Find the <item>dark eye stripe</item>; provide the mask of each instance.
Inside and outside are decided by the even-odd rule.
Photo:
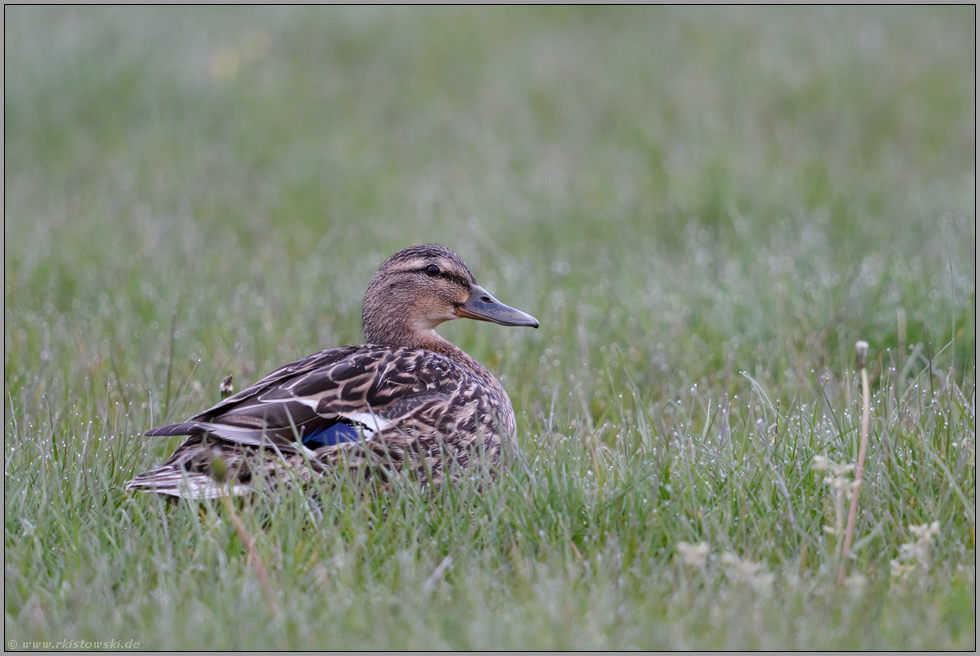
[[[455,274],[447,272],[442,272],[442,277],[450,281],[467,290],[471,290],[471,285],[470,281],[466,278],[462,276]]]

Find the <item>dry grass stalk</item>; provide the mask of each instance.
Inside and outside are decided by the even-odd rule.
[[[861,436],[856,473],[852,492],[850,508],[845,534],[845,539],[838,577],[838,583],[844,583],[846,576],[846,563],[848,559],[854,531],[860,487],[862,482],[864,463],[866,454],[870,419],[870,395],[869,382],[866,365],[869,346],[866,341],[858,341],[855,346],[857,357],[857,363],[861,373],[862,393],[862,407]]]

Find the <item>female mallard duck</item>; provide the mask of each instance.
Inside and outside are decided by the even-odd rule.
[[[362,319],[367,345],[332,348],[277,369],[248,388],[184,422],[150,429],[146,436],[189,436],[163,466],[134,477],[126,489],[144,489],[167,495],[204,498],[249,492],[257,475],[272,483],[298,479],[307,481],[332,467],[372,465],[385,478],[394,470],[413,470],[421,481],[439,485],[449,469],[464,468],[482,452],[491,468],[499,463],[502,440],[512,439],[517,429],[511,403],[503,387],[484,366],[433,331],[440,323],[462,317],[511,326],[540,326],[536,318],[500,303],[478,284],[463,260],[448,248],[430,244],[401,250],[385,261],[369,285],[363,302]]]

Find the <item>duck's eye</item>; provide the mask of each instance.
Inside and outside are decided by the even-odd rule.
[[[440,275],[440,269],[437,265],[431,264],[425,269],[426,274],[433,277]]]

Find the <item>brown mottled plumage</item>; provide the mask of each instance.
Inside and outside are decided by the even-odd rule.
[[[464,262],[452,250],[436,245],[411,247],[393,255],[380,267],[365,295],[362,315],[367,345],[332,348],[279,368],[250,387],[182,423],[151,429],[146,436],[189,435],[163,466],[134,477],[126,489],[142,489],[173,496],[204,497],[246,493],[254,489],[257,476],[267,483],[307,481],[334,467],[365,468],[387,479],[394,471],[413,470],[419,480],[435,485],[463,470],[480,453],[491,467],[499,464],[502,440],[513,439],[516,428],[512,406],[504,389],[485,367],[436,333],[434,328],[445,321],[465,317],[507,325],[538,327],[537,319],[500,303],[478,285]],[[212,477],[214,458],[224,461],[227,479],[219,482]]]

